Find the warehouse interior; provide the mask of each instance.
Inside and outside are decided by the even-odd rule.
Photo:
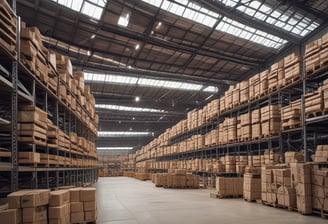
[[[0,90],[1,94],[0,105],[0,216],[9,223],[164,223],[183,223],[187,216],[189,223],[212,223],[220,219],[225,223],[281,222],[286,223],[324,223],[328,214],[328,2],[324,0],[134,0],[0,0]],[[242,215],[228,214],[237,205]],[[213,214],[218,207],[220,212]]]

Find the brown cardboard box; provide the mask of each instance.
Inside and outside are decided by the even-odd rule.
[[[75,212],[83,212],[84,210],[84,205],[83,207],[84,203],[82,202],[72,202],[70,208],[72,213]]]
[[[86,211],[95,211],[97,207],[96,208],[96,204],[97,206],[96,201],[90,201],[86,202],[83,202],[83,210]]]
[[[96,201],[96,188],[83,188],[81,191],[81,197],[83,202],[88,201]]]
[[[49,207],[49,211],[48,209],[49,214],[48,215],[50,219],[60,219],[61,217],[68,216],[70,213],[70,204],[65,204],[65,205],[54,207]]]
[[[50,195],[49,206],[53,207],[58,206],[60,206],[66,204],[70,202],[70,192],[67,190],[56,190],[58,191],[54,191],[50,192]]]
[[[6,210],[0,211],[0,219],[2,223],[9,224],[21,224],[22,222],[22,216],[21,209],[10,209]]]
[[[81,199],[81,192],[82,188],[80,187],[76,187],[78,188],[73,188],[69,190],[70,194],[70,202],[79,202],[83,201]]]
[[[14,192],[10,194],[7,196],[8,204],[8,208],[10,209],[21,208],[21,199],[22,195],[23,195],[30,190],[23,190],[21,191]]]
[[[48,189],[44,189],[40,190],[32,190],[28,192],[25,193],[21,198],[21,207],[23,208],[36,207],[44,205],[47,205],[49,202],[49,196],[50,190]]]
[[[71,219],[71,223],[76,223],[85,221],[84,220],[84,212],[71,212],[71,217],[70,215]]]
[[[88,211],[84,213],[85,215],[85,221],[89,222],[96,221],[97,219],[97,211]]]
[[[23,210],[23,221],[24,223],[33,222],[40,222],[44,220],[47,220],[47,210],[46,206],[39,206],[41,207],[25,208]]]

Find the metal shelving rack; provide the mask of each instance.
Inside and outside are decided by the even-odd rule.
[[[16,47],[16,56],[2,47],[0,47],[0,56],[5,59],[7,69],[2,69],[0,73],[0,81],[1,91],[6,93],[5,97],[10,98],[10,121],[1,118],[2,123],[10,124],[10,142],[6,145],[10,150],[10,156],[8,160],[1,158],[0,165],[1,174],[0,179],[1,186],[0,193],[5,194],[24,188],[56,188],[60,186],[69,185],[83,186],[95,183],[98,177],[98,167],[44,167],[19,165],[18,152],[21,150],[22,144],[18,142],[18,104],[25,103],[41,106],[42,109],[48,112],[48,118],[52,118],[53,123],[58,126],[60,117],[59,112],[60,110],[64,111],[64,126],[66,133],[73,131],[89,140],[95,141],[96,135],[88,129],[86,123],[78,119],[77,114],[60,101],[58,97],[51,91],[32,73],[20,62],[20,17],[18,17],[17,24]],[[58,148],[50,148],[46,146],[39,146],[32,143],[32,152],[41,151],[47,154],[51,153],[55,155],[64,155],[70,158],[91,159],[97,160],[97,158],[87,156],[70,151],[66,152]],[[11,66],[11,73],[8,71],[8,79],[1,75]],[[12,10],[16,13],[16,1],[13,0]],[[65,115],[67,119],[65,124]],[[60,80],[58,77],[58,85]],[[27,86],[29,90],[24,87]]]
[[[328,64],[323,68],[316,71],[311,75],[307,76],[305,70],[305,62],[304,58],[305,50],[305,46],[309,41],[317,38],[328,31],[328,27],[323,27],[323,30],[315,33],[308,37],[300,43],[297,50],[301,58],[301,70],[300,79],[293,82],[287,86],[281,88],[248,103],[240,105],[222,113],[212,121],[208,122],[202,126],[174,137],[169,140],[169,145],[174,144],[189,138],[194,134],[205,134],[217,127],[224,118],[235,116],[247,112],[264,105],[277,104],[284,106],[297,99],[301,99],[302,122],[300,127],[286,130],[281,130],[278,136],[276,136],[243,142],[232,143],[190,151],[161,156],[154,158],[145,158],[136,162],[140,162],[152,159],[156,161],[187,160],[190,159],[201,158],[206,159],[213,158],[217,159],[225,155],[246,155],[252,153],[256,153],[260,156],[264,149],[279,149],[283,159],[283,153],[288,150],[299,151],[304,150],[304,161],[310,161],[310,154],[314,152],[318,144],[328,144],[328,114],[312,118],[306,118],[305,111],[305,95],[308,91],[308,85],[314,83],[318,86],[319,83],[328,78]],[[211,173],[201,172],[201,174],[211,176]]]

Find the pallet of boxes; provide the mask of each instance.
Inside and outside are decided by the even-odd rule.
[[[219,199],[226,198],[241,198],[243,195],[243,177],[216,177],[216,191],[211,193],[210,192],[210,197],[213,198],[221,198]]]
[[[154,183],[156,187],[173,188],[199,188],[199,176],[197,175],[189,174],[185,171],[187,170],[179,169],[169,169],[168,173],[162,173],[154,174],[153,177]]]
[[[7,197],[8,205],[8,209],[0,210],[0,217],[1,223],[16,224],[67,224],[96,222],[97,218],[96,195],[96,188],[70,188],[72,189],[67,189],[51,191],[49,189],[29,190],[23,190],[11,193]]]

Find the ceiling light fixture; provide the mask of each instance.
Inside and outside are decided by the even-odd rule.
[[[139,102],[140,101],[140,97],[138,96],[136,96],[135,99],[136,102]]]
[[[91,54],[91,53],[88,49],[87,54],[89,57]]]
[[[140,46],[138,43],[135,47],[135,50],[137,50],[141,47]]]
[[[130,13],[126,10],[123,10],[123,11],[120,17],[119,16],[118,25],[123,27],[127,27],[129,22],[130,17]]]
[[[133,117],[132,120],[135,120],[135,117]]]
[[[162,23],[160,22],[159,21],[156,27],[156,29],[159,29],[161,27]]]
[[[91,37],[91,39],[94,39],[96,35],[94,33]]]

